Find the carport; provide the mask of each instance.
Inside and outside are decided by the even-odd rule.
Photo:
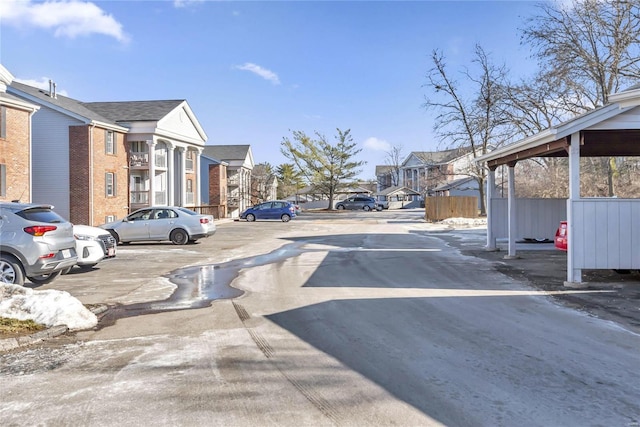
[[[487,250],[496,250],[496,238],[508,237],[508,258],[516,257],[516,240],[528,235],[549,237],[550,229],[554,232],[560,221],[566,218],[568,222],[567,285],[582,282],[582,269],[640,269],[640,199],[598,198],[581,198],[580,193],[580,157],[607,157],[640,156],[640,87],[634,87],[626,91],[611,95],[609,104],[527,138],[496,150],[477,159],[489,169],[487,184]],[[518,162],[535,157],[568,157],[569,169],[569,199],[515,199],[515,167]],[[508,198],[504,199],[495,192],[496,168],[507,165]]]

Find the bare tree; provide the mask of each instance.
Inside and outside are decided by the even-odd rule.
[[[400,181],[400,167],[402,163],[404,157],[403,150],[403,146],[400,144],[394,145],[386,152],[385,163],[389,168],[390,182],[392,187],[398,186]]]
[[[476,68],[475,72],[465,69],[460,73],[471,85],[471,95],[466,97],[447,68],[443,54],[435,49],[432,54],[433,67],[428,73],[426,86],[434,93],[425,99],[424,108],[435,109],[437,113],[434,128],[442,141],[456,148],[467,147],[476,158],[487,153],[494,147],[502,145],[510,136],[504,111],[506,67],[494,65],[481,46],[476,45],[474,59],[472,63]],[[478,182],[481,201],[481,213],[486,214],[484,195],[486,171],[482,165],[471,162],[466,174],[475,178]]]
[[[539,13],[529,18],[521,39],[533,47],[545,80],[537,80],[548,87],[556,87],[556,96],[549,99],[569,114],[576,115],[608,103],[609,95],[637,82],[640,75],[640,1],[603,0],[572,0],[571,4],[560,2],[539,3]],[[621,158],[602,158],[585,163],[589,173],[606,173],[607,191],[603,192],[610,196],[615,194],[614,185],[621,171],[629,170]],[[593,182],[592,192],[600,193],[600,184]],[[522,109],[522,118],[532,113]],[[528,129],[523,126],[520,130],[528,134]],[[540,107],[532,111],[543,112]],[[534,88],[541,88],[539,83]]]
[[[275,177],[272,166],[267,162],[255,165],[252,171],[251,180],[252,203],[258,203],[274,197],[271,190]]]
[[[574,92],[573,100],[577,112],[606,104],[610,94],[619,91],[622,85],[634,84],[640,75],[640,3],[636,1],[604,0],[572,0],[571,6],[561,2],[545,2],[538,5],[540,13],[528,19],[527,25],[523,30],[522,40],[531,45],[542,69],[551,72]]]

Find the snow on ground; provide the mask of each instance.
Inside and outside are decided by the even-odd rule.
[[[449,218],[438,222],[438,224],[450,225],[461,226],[467,226],[471,227],[486,226],[487,224],[487,218],[485,217],[483,218]]]
[[[31,320],[49,327],[61,325],[65,325],[71,330],[90,329],[97,325],[97,317],[78,300],[67,292],[55,290],[44,290],[40,291],[11,284],[0,284],[0,316],[22,320]]]

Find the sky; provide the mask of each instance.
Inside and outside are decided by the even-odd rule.
[[[363,179],[375,179],[375,166],[389,163],[389,149],[400,146],[404,158],[412,151],[433,151],[449,147],[433,131],[435,112],[424,110],[426,75],[431,67],[430,56],[435,48],[443,52],[447,65],[464,90],[466,83],[459,72],[470,66],[476,43],[482,46],[494,62],[506,65],[512,76],[524,76],[536,67],[528,47],[520,45],[520,31],[526,18],[536,13],[536,2],[522,1],[220,1],[194,0],[136,1],[61,1],[1,0],[0,5],[0,63],[20,82],[49,89],[49,78],[55,82],[59,93],[84,102],[174,99],[186,99],[207,135],[207,145],[251,144],[255,164],[267,162],[274,166],[287,162],[280,149],[283,138],[291,138],[293,131],[318,132],[333,142],[338,129],[349,130],[359,152],[355,158],[366,162],[359,177]]]

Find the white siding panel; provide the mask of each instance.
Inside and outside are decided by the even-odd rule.
[[[630,110],[609,119],[594,126],[588,128],[587,130],[619,129],[637,129],[640,121],[640,107],[637,107]]]
[[[576,268],[585,269],[640,269],[640,227],[638,223],[640,212],[640,200],[630,199],[583,199],[572,202],[574,214],[573,224],[568,232],[575,234],[573,242],[576,246],[574,253],[574,263]]]
[[[566,199],[535,198],[531,199],[520,198],[516,200],[516,239],[529,238],[549,239],[553,240],[556,231],[561,221],[566,219]],[[496,238],[508,238],[508,223],[507,198],[495,198],[491,200],[491,225]]]
[[[69,175],[69,126],[76,125],[82,125],[83,123],[46,107],[42,107],[33,117],[32,137],[33,145],[33,192],[32,201],[36,203],[46,203],[54,205],[57,212],[66,219],[70,218]]]

